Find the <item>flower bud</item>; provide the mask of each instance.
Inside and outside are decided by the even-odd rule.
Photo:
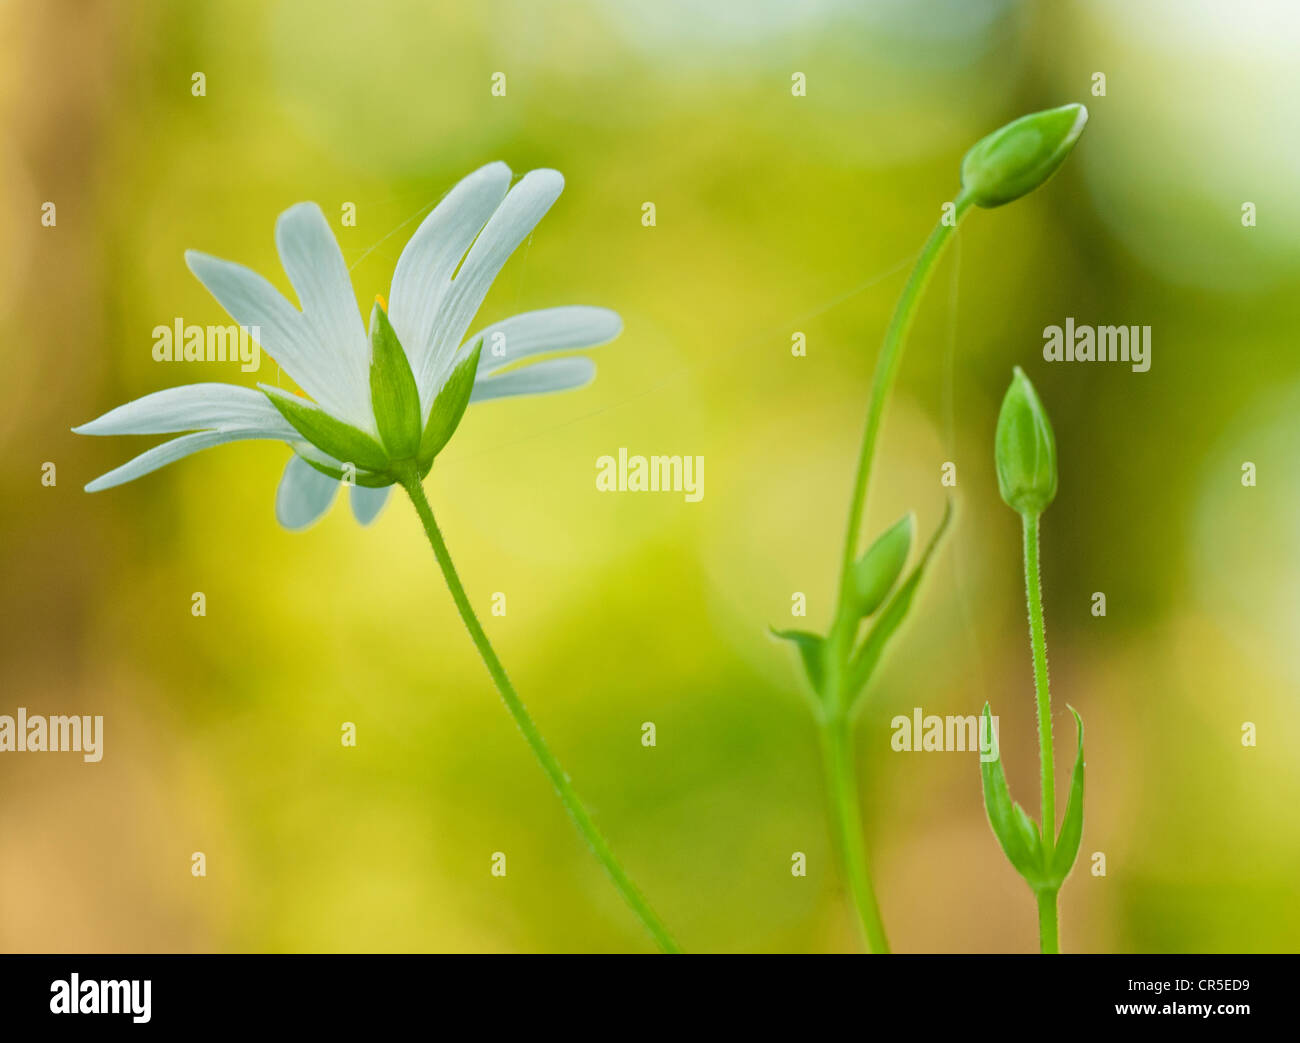
[[[854,565],[851,576],[849,607],[856,620],[867,617],[876,611],[893,588],[905,564],[913,541],[916,517],[910,512],[881,535]]]
[[[976,143],[963,158],[961,177],[963,190],[977,206],[993,208],[1010,202],[1032,191],[1051,177],[1069,154],[1083,129],[1088,117],[1087,109],[1081,103],[1064,106],[1026,115],[998,129]]]
[[[1038,515],[1052,502],[1056,494],[1058,481],[1055,440],[1050,421],[1031,383],[1019,367],[1015,367],[1012,382],[1003,400],[995,435],[995,461],[1000,493],[1006,503],[1021,514]]]

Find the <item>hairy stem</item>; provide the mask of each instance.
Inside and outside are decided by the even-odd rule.
[[[1024,569],[1036,695],[1040,753],[1042,843],[1045,860],[1050,863],[1054,852],[1056,831],[1054,788],[1054,756],[1050,693],[1039,561],[1039,516],[1025,512],[1022,516],[1024,540]],[[1040,931],[1040,948],[1043,953],[1059,953],[1057,890],[1038,892],[1037,897]]]
[[[402,482],[415,507],[462,620],[506,707],[579,830],[624,899],[664,952],[675,953],[680,951],[673,939],[621,865],[558,761],[547,745],[514,688],[472,608],[454,566],[419,479],[413,475]]]
[[[842,715],[822,722],[821,728],[837,844],[841,855],[864,938],[871,953],[889,953],[889,947],[868,870],[854,766],[850,721]]]
[[[1036,694],[1040,755],[1042,829],[1044,850],[1049,861],[1053,852],[1056,829],[1054,794],[1054,759],[1050,693],[1043,609],[1042,610],[1038,543],[1039,517],[1025,513],[1022,517],[1024,537],[1024,564],[1029,622]]]

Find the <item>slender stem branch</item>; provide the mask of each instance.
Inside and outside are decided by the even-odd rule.
[[[472,608],[454,566],[419,479],[412,475],[402,482],[415,507],[461,617],[505,705],[578,828],[622,896],[664,952],[675,953],[680,951],[673,939],[621,865],[555,756],[550,750],[514,688]]]
[[[851,499],[840,577],[839,608],[827,639],[828,712],[821,724],[838,846],[868,948],[874,952],[889,952],[888,945],[868,870],[857,796],[851,740],[852,721],[844,706],[848,701],[843,690],[859,622],[844,611],[855,560],[876,444],[887,401],[900,365],[902,350],[925,289],[947,245],[972,202],[963,194],[957,196],[951,218],[942,218],[931,233],[911,273],[888,326],[876,364],[861,449]]]
[[[1038,891],[1037,898],[1039,917],[1040,951],[1044,954],[1059,954],[1057,891]]]
[[[869,951],[873,953],[889,953],[888,943],[868,870],[865,845],[862,830],[851,737],[851,723],[843,715],[823,720],[821,728],[837,844],[844,864],[863,935]]]
[[[940,219],[924,246],[895,309],[884,338],[875,371],[865,428],[851,501],[841,571],[841,597],[845,592],[856,554],[875,448],[886,404],[900,365],[902,349],[924,291],[948,243],[972,203],[964,194],[958,194],[950,224]]]
[[[1028,513],[1022,515],[1024,539],[1024,563],[1029,622],[1036,694],[1040,752],[1043,847],[1049,860],[1054,849],[1056,830],[1054,794],[1054,759],[1050,692],[1043,611],[1042,607],[1038,543],[1039,517]]]

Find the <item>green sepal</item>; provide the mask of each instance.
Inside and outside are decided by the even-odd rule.
[[[853,566],[845,610],[850,613],[854,622],[869,616],[879,608],[895,584],[904,567],[913,541],[915,526],[915,515],[909,512],[880,536]]]
[[[1070,706],[1071,712],[1075,718],[1078,736],[1076,759],[1072,775],[1071,785],[1052,861],[1051,876],[1054,884],[1059,887],[1071,872],[1080,847],[1083,823],[1084,777],[1085,769],[1083,739],[1083,727],[1080,715]]]
[[[906,618],[925,572],[950,523],[953,513],[953,503],[949,500],[940,524],[927,545],[920,559],[906,579],[892,595],[853,657],[848,672],[848,700],[850,708],[856,702],[879,661],[888,643]]]
[[[389,459],[383,447],[367,434],[334,418],[313,403],[265,384],[258,386],[285,419],[310,443],[329,456],[342,462],[349,462],[361,469],[381,472],[389,467]]]
[[[422,473],[427,472],[437,454],[445,447],[460,423],[468,404],[477,374],[482,345],[481,337],[469,353],[457,364],[433,402],[428,420],[419,444],[418,459]]]
[[[814,692],[820,697],[824,697],[825,669],[825,639],[821,636],[811,632],[796,630],[779,630],[771,628],[772,634],[777,638],[793,642],[799,650],[805,669]]]
[[[353,475],[346,475],[341,469],[314,459],[295,445],[294,452],[309,465],[320,472],[342,483],[370,488],[381,488],[395,483],[392,475],[356,469]]]
[[[994,746],[995,756],[987,760],[981,751],[981,769],[985,807],[990,825],[1000,845],[1012,865],[1035,892],[1049,888],[1051,884],[1044,862],[1041,837],[1038,827],[1020,805],[1011,798],[1003,769],[988,702],[983,711],[983,725]]]
[[[383,308],[377,302],[373,307],[370,322],[370,336],[372,353],[369,376],[372,402],[377,427],[383,443],[392,459],[403,460],[414,457],[421,441],[421,414],[418,388],[405,352]]]

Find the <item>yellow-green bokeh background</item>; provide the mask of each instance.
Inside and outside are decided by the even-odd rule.
[[[858,943],[828,831],[816,736],[792,653],[766,635],[805,591],[813,627],[825,626],[869,376],[890,307],[972,141],[1019,113],[1079,99],[1093,118],[1065,171],[1031,199],[971,216],[927,296],[887,419],[867,529],[914,508],[927,532],[942,512],[941,463],[957,462],[960,520],[912,619],[878,677],[857,736],[868,837],[886,923],[898,951],[1025,951],[1037,942],[1033,901],[988,831],[973,755],[890,752],[893,714],[999,712],[1012,791],[1037,806],[1032,692],[1016,517],[998,500],[990,453],[997,406],[1014,364],[1025,366],[1049,408],[1060,441],[1061,495],[1044,519],[1044,585],[1060,750],[1073,749],[1066,701],[1088,726],[1088,802],[1081,865],[1062,893],[1063,946],[1092,951],[1289,950],[1300,940],[1298,540],[1300,165],[1296,8],[1278,3],[702,3],[565,0],[519,3],[221,2],[0,4],[0,268],[3,711],[104,714],[105,760],[37,754],[0,756],[0,948],[7,950],[645,950],[649,943],[577,837],[475,659],[408,504],[395,499],[372,529],[359,529],[342,503],[306,534],[281,531],[271,509],[286,450],[273,442],[226,446],[98,496],[81,487],[149,440],[76,438],[68,428],[147,391],[198,380],[253,381],[232,365],[157,364],[149,356],[155,324],[228,321],[182,263],[186,247],[245,262],[288,291],[272,245],[275,215],[298,200],[317,200],[334,222],[361,302],[382,291],[413,223],[459,177],[490,159],[563,170],[568,189],[492,290],[483,318],[571,302],[615,307],[627,323],[588,390],[475,406],[426,485],[476,606],[505,591],[509,614],[486,623],[523,696],[632,873],[689,950],[853,950]],[[1152,325],[1152,371],[1042,362],[1041,329],[1070,315],[1080,323]],[[597,493],[594,462],[619,449],[705,456],[705,499]],[[342,203],[357,204],[357,228],[337,228]],[[357,723],[359,747],[340,746],[341,722]],[[507,852],[508,877],[488,874],[492,852]],[[790,876],[793,851],[808,854],[808,877]],[[657,724],[657,748],[640,746],[641,722]],[[191,852],[207,854],[207,878],[190,876]],[[40,227],[43,201],[57,202],[57,227]],[[1107,593],[1107,618],[1090,616],[1092,592]],[[791,358],[793,332],[807,334],[808,358]],[[1241,487],[1244,460],[1258,465],[1258,487]],[[1258,747],[1242,748],[1242,722],[1257,724]],[[1242,202],[1257,204],[1258,226],[1241,226]],[[40,485],[43,462],[57,463],[57,487]],[[206,593],[207,617],[190,615],[192,592]]]

